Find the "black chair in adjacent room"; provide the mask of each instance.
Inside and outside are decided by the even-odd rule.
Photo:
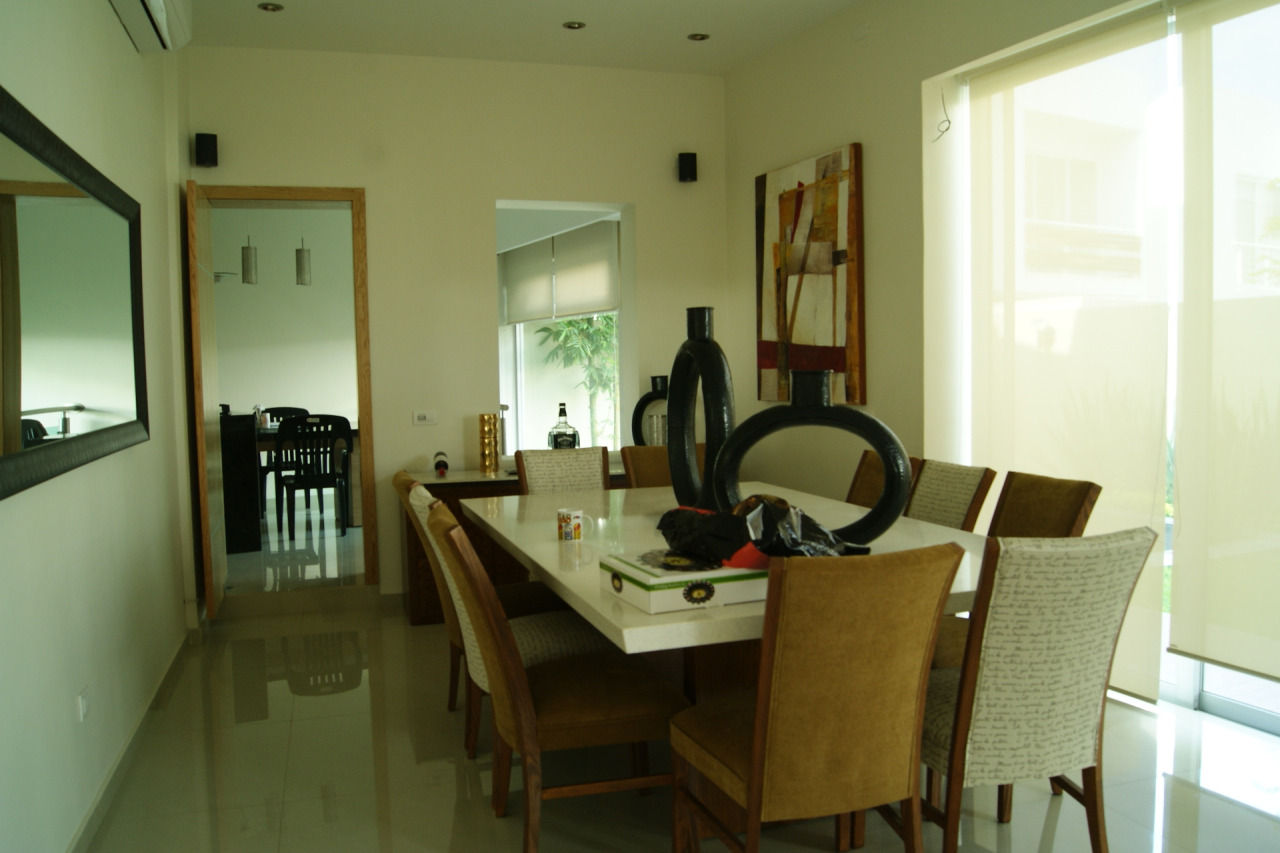
[[[22,447],[26,448],[41,444],[45,439],[47,435],[47,431],[43,423],[39,420],[27,418],[21,418]]]
[[[345,536],[350,513],[350,457],[354,448],[352,431],[348,419],[338,415],[308,415],[288,418],[281,422],[276,438],[276,498],[277,532],[283,533],[283,498],[287,491],[289,540],[294,540],[295,495],[297,491],[316,489],[319,511],[323,514],[323,489],[334,489],[335,514],[341,534]],[[287,472],[283,466],[292,453],[295,469]]]
[[[285,406],[266,407],[262,410],[268,427],[278,427],[281,422],[287,418],[292,417],[306,416],[310,413],[306,408]],[[267,474],[276,470],[276,449],[266,450],[266,460],[259,468],[260,492],[260,510],[264,515],[266,504],[266,482]],[[290,458],[282,466],[286,471],[296,470],[296,466]],[[309,493],[306,499],[309,508]]]

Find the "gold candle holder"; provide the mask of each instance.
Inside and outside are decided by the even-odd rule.
[[[486,473],[496,473],[499,467],[498,428],[498,415],[494,413],[481,413],[479,417],[479,429],[481,464],[481,470]]]

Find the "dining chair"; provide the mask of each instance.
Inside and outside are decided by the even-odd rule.
[[[669,727],[676,792],[673,807],[673,851],[697,850],[699,836],[709,827],[731,850],[758,851],[763,822],[836,815],[836,849],[862,844],[864,810],[900,801],[902,812],[882,811],[909,851],[921,851],[920,742],[925,691],[937,623],[964,550],[952,543],[870,556],[797,558],[776,561],[771,566],[756,690],[753,694],[721,695],[676,714]],[[691,771],[734,803],[729,823],[714,803],[725,799],[693,784]],[[745,814],[745,841],[733,830]]]
[[[672,482],[666,445],[628,445],[621,448],[620,453],[624,468],[628,488],[671,486]],[[696,454],[700,475],[705,469],[705,459],[706,447],[705,443],[697,443]]]
[[[921,757],[929,769],[946,777],[945,791],[939,790],[931,774],[924,809],[926,818],[943,826],[943,853],[955,853],[959,842],[962,789],[982,785],[998,785],[997,820],[1008,823],[1012,806],[1011,785],[1016,780],[1049,777],[1054,794],[1068,793],[1084,805],[1092,853],[1105,853],[1107,846],[1102,797],[1101,762],[1103,716],[1114,649],[1133,589],[1157,536],[1146,527],[1091,537],[989,539],[961,666],[933,670],[929,679]],[[1064,775],[1079,770],[1083,774],[1080,787]]]
[[[306,417],[309,413],[308,409],[299,407],[279,406],[265,408],[261,410],[266,418],[267,425],[278,427],[281,422],[290,417]],[[266,481],[268,473],[274,472],[277,467],[277,450],[273,448],[266,451],[266,461],[259,468],[260,492],[260,505],[262,514],[265,514],[266,496]],[[287,471],[296,470],[296,459],[290,458],[282,461],[281,468]],[[310,506],[309,491],[305,496],[305,506]]]
[[[884,476],[882,460],[874,450],[866,449],[862,453],[845,500],[849,503],[872,508],[878,502],[884,487]],[[922,462],[918,457],[909,457],[912,485],[914,487]]]
[[[593,653],[619,653],[612,643],[580,616],[571,610],[543,584],[531,581],[523,583],[490,585],[506,619],[520,660],[528,666],[561,658]],[[469,758],[476,755],[482,699],[490,693],[492,680],[479,644],[471,612],[466,607],[455,579],[456,552],[445,537],[455,528],[462,530],[447,503],[429,501],[424,515],[421,501],[413,509],[425,522],[429,558],[443,580],[442,605],[446,598],[459,630],[468,679],[465,706],[464,743]]]
[[[670,718],[688,704],[680,690],[639,660],[615,650],[533,663],[523,660],[513,632],[487,576],[464,530],[456,525],[445,534],[454,558],[445,562],[471,621],[490,682],[494,719],[494,755],[492,773],[492,805],[497,816],[506,814],[513,751],[521,754],[524,810],[523,850],[527,853],[538,851],[541,820],[541,801],[547,799],[670,785],[671,773],[649,773],[646,742],[665,739]],[[543,752],[624,744],[631,745],[632,776],[605,780],[548,785],[543,781],[542,760]]]
[[[445,625],[449,650],[450,669],[447,702],[448,711],[455,710],[465,647],[459,616],[447,583],[435,543],[431,541],[427,525],[431,508],[437,501],[424,486],[405,471],[400,471],[393,478],[393,484],[409,522],[422,548],[440,604],[442,618]],[[567,609],[567,605],[543,584],[533,580],[499,585],[497,589],[505,611],[512,619],[534,613]],[[468,705],[464,740],[473,756],[475,735],[478,730],[478,706]],[[482,663],[478,663],[484,685]]]
[[[516,450],[515,458],[521,493],[528,494],[585,489],[608,489],[610,485],[608,451],[606,446],[574,449]]]
[[[1019,537],[1081,537],[1101,491],[1102,486],[1088,481],[1056,478],[1011,471],[1006,476],[988,530],[988,536]]]
[[[324,512],[323,493],[324,488],[333,488],[335,513],[341,533],[345,537],[350,511],[349,489],[350,477],[350,455],[353,448],[353,438],[349,421],[343,416],[322,414],[286,418],[281,422],[276,438],[276,497],[277,531],[283,533],[283,498],[287,492],[288,529],[290,541],[295,538],[295,497],[297,490],[316,489],[320,514]],[[284,467],[291,453],[296,467],[291,472]]]
[[[913,488],[904,515],[913,518],[971,532],[974,528],[978,516],[996,473],[992,468],[963,465],[925,458],[920,463]]]

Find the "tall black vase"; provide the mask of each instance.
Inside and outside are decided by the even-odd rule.
[[[715,507],[711,486],[713,482],[717,456],[734,427],[732,382],[728,362],[721,348],[713,339],[712,307],[694,307],[687,309],[688,338],[678,350],[671,369],[668,391],[668,460],[675,495],[681,505],[710,509]],[[705,460],[706,471],[700,476],[696,457],[695,410],[699,380],[701,384],[706,447]]]
[[[642,446],[647,444],[643,432],[643,426],[646,410],[650,404],[660,400],[666,400],[668,396],[668,376],[662,375],[651,376],[651,390],[642,395],[635,406],[632,416],[632,431],[634,444]]]
[[[879,500],[862,518],[833,532],[846,542],[866,544],[884,533],[903,512],[909,495],[911,481],[909,460],[901,442],[883,422],[857,409],[832,405],[830,398],[831,370],[791,371],[792,403],[766,409],[748,418],[729,435],[717,458],[712,486],[716,508],[727,511],[740,502],[739,479],[740,464],[748,449],[769,434],[793,426],[811,425],[835,427],[861,436],[882,459],[885,475],[885,485]]]

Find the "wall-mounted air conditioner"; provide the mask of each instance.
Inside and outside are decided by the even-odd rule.
[[[137,50],[142,53],[157,52],[179,49],[191,39],[192,0],[109,0]]]

